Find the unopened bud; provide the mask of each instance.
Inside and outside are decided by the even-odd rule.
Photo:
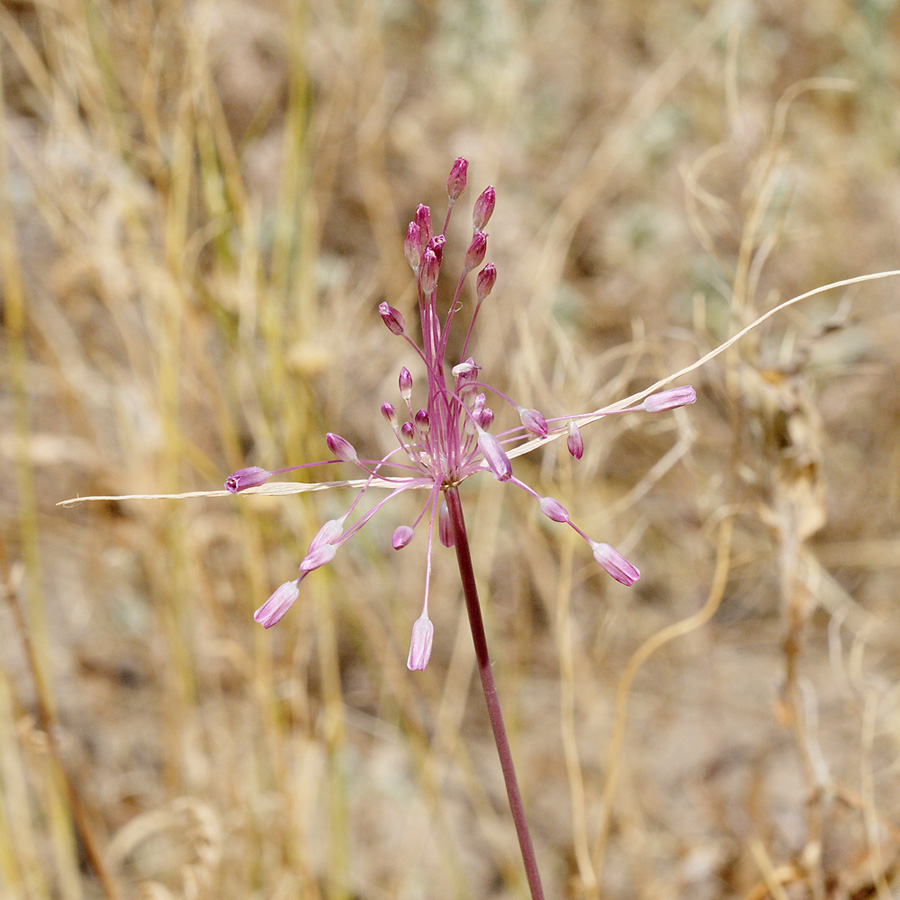
[[[455,541],[447,504],[446,502],[442,502],[439,512],[439,538],[441,543],[444,547],[451,548],[455,545]]]
[[[497,438],[476,424],[478,445],[491,472],[501,482],[509,480],[512,474],[511,463]]]
[[[465,189],[467,172],[468,162],[465,158],[460,157],[455,160],[448,178],[447,185],[448,194],[451,204],[459,198]]]
[[[440,265],[438,258],[434,251],[430,247],[424,251],[419,273],[419,282],[421,290],[424,295],[429,295],[435,290],[438,280]]]
[[[542,513],[552,520],[559,523],[569,523],[569,515],[567,511],[559,502],[549,497],[545,497],[540,500],[540,508]]]
[[[594,558],[615,580],[626,586],[632,586],[640,577],[640,571],[634,566],[617,551],[608,544],[590,541]]]
[[[310,543],[307,553],[311,553],[321,547],[327,545],[335,544],[343,533],[343,526],[344,518],[327,521],[319,530]]]
[[[233,473],[225,482],[225,489],[231,493],[236,493],[244,490],[250,487],[261,485],[267,481],[271,473],[261,467],[255,466],[240,469]]]
[[[489,263],[479,272],[476,281],[476,295],[479,302],[483,301],[491,292],[496,281],[497,275],[497,270],[493,263]]]
[[[401,368],[399,375],[399,390],[402,398],[406,401],[410,399],[412,391],[412,383],[413,385],[411,374],[405,366]]]
[[[434,627],[424,611],[422,616],[415,622],[412,631],[411,642],[407,665],[410,671],[421,671],[425,669],[430,658],[432,648]]]
[[[488,186],[481,194],[476,201],[473,211],[473,227],[474,231],[482,231],[486,226],[494,210],[496,194],[495,196],[495,190],[492,186]]]
[[[299,579],[280,585],[259,609],[254,613],[254,620],[267,629],[279,622],[299,596],[299,582],[303,576]]]
[[[517,409],[522,423],[529,432],[540,438],[545,438],[548,434],[548,427],[544,417],[537,409],[525,409],[519,406]]]
[[[408,227],[407,233],[403,243],[404,254],[413,271],[417,272],[421,261],[423,246],[419,227],[415,222],[411,222]]]
[[[424,249],[433,236],[431,218],[430,207],[420,204],[417,208],[414,221],[418,228],[422,248]]]
[[[429,432],[430,424],[428,413],[425,409],[421,409],[416,412],[414,419],[415,419],[415,423],[421,433],[425,435]]]
[[[474,234],[471,242],[467,250],[464,261],[464,271],[467,273],[478,267],[484,259],[486,251],[487,236],[483,231],[479,231]]]
[[[643,409],[650,412],[656,412],[674,409],[686,405],[694,403],[696,399],[695,389],[691,386],[683,386],[666,390],[646,397],[642,404]]]
[[[335,558],[338,547],[336,544],[328,543],[323,543],[311,550],[301,562],[299,568],[300,572],[304,575],[326,564]]]
[[[584,451],[584,446],[582,437],[579,429],[575,422],[570,422],[568,427],[567,446],[569,453],[576,459],[581,459]]]
[[[345,438],[333,433],[326,433],[326,442],[329,449],[337,458],[344,462],[356,462],[358,459],[355,449]]]
[[[412,527],[405,525],[399,525],[394,531],[392,535],[392,545],[395,550],[399,550],[407,546],[413,538],[415,533]]]
[[[382,302],[379,306],[379,312],[385,324],[392,333],[396,335],[402,335],[405,331],[406,322],[404,318],[400,312],[392,307],[386,302]]]
[[[396,411],[393,405],[388,402],[384,402],[381,407],[381,411],[383,416],[392,427],[396,427]]]

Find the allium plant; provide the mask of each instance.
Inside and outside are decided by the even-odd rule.
[[[411,333],[401,312],[384,302],[377,309],[388,331],[412,347],[422,366],[416,385],[409,369],[401,367],[398,379],[399,401],[382,403],[381,414],[394,433],[397,446],[381,459],[363,459],[345,438],[329,432],[324,439],[334,459],[272,471],[253,466],[236,471],[226,480],[226,490],[235,493],[264,485],[273,474],[340,461],[361,471],[362,478],[340,483],[359,487],[355,499],[341,517],[326,522],[312,539],[295,578],[282,584],[255,613],[254,619],[266,628],[276,625],[299,598],[301,582],[316,569],[332,561],[339,549],[396,497],[414,489],[428,494],[414,521],[398,525],[392,533],[392,546],[399,551],[411,543],[417,529],[425,528],[427,545],[423,607],[413,627],[407,664],[410,670],[424,670],[431,655],[434,631],[429,615],[429,589],[435,530],[443,546],[455,548],[483,688],[532,897],[544,897],[491,669],[459,488],[471,476],[484,472],[533,496],[545,517],[573,529],[585,542],[597,563],[614,579],[629,587],[641,577],[637,568],[609,544],[591,539],[572,519],[558,499],[542,495],[513,473],[511,458],[565,436],[568,450],[576,460],[584,453],[581,426],[606,415],[637,410],[660,412],[695,402],[693,387],[677,387],[644,397],[640,405],[548,419],[540,411],[521,405],[482,379],[481,368],[468,349],[482,304],[489,298],[497,280],[497,269],[491,262],[483,266],[487,247],[486,229],[496,201],[495,188],[487,187],[475,201],[472,217],[472,234],[450,303],[442,314],[437,299],[447,231],[454,207],[466,188],[468,161],[456,159],[447,181],[449,205],[440,233],[434,231],[430,208],[420,205],[408,227],[402,248],[417,283],[419,328]],[[470,309],[459,360],[448,360],[448,340],[457,316]],[[512,408],[519,424],[497,431],[493,406]],[[371,508],[353,518],[363,496],[374,487],[388,492]],[[474,274],[474,303],[467,303],[466,284]]]

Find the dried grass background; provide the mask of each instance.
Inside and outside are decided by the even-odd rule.
[[[897,267],[900,226],[900,13],[894,0],[756,2],[248,0],[7,0],[0,9],[0,237],[3,331],[0,365],[0,575],[0,894],[11,898],[514,898],[526,891],[482,702],[452,554],[439,551],[433,588],[436,651],[425,674],[405,670],[407,640],[422,597],[424,540],[395,555],[389,533],[418,512],[412,500],[379,517],[327,567],[304,581],[301,602],[268,634],[251,621],[252,612],[295,568],[318,524],[347,508],[346,495],[54,505],[71,495],[208,490],[245,463],[270,467],[325,458],[324,431],[338,431],[373,456],[391,443],[377,408],[395,395],[401,348],[376,316],[382,298],[409,313],[414,295],[400,240],[418,201],[444,212],[446,172],[458,154],[471,159],[466,208],[488,182],[499,194],[488,250],[500,273],[475,346],[488,380],[551,416],[597,408],[690,363],[782,300],[832,281]],[[617,545],[644,573],[630,591],[608,580],[577,541],[538,515],[536,504],[485,477],[464,491],[501,694],[549,898],[889,898],[900,892],[900,635],[896,581],[900,557],[900,322],[896,281],[887,278],[812,297],[780,313],[692,375],[699,402],[672,415],[617,417],[590,427],[585,458],[575,466],[555,444],[515,470],[566,505],[590,535]],[[457,220],[447,252],[462,254],[466,227]]]

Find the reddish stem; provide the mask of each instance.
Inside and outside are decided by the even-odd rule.
[[[478,666],[492,729],[499,756],[510,807],[520,846],[532,900],[543,900],[544,895],[532,842],[525,815],[495,683],[492,672],[462,507],[457,487],[444,490],[453,531],[458,562]]]

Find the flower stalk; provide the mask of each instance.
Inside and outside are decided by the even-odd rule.
[[[461,502],[457,487],[444,491],[445,495],[476,657],[489,717],[497,750],[530,890],[533,900],[543,900],[544,896],[532,840],[528,827],[492,670]]]

